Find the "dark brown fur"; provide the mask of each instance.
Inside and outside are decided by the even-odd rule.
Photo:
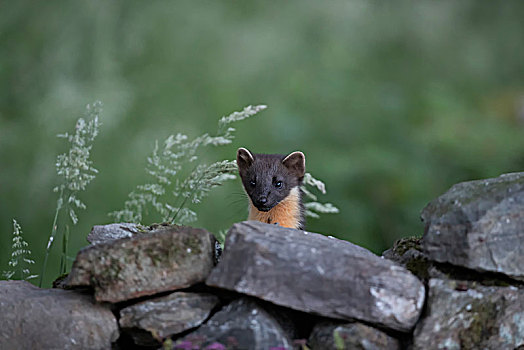
[[[237,151],[237,161],[239,172],[244,188],[250,199],[250,219],[280,224],[283,226],[303,229],[305,223],[304,216],[304,209],[302,204],[300,187],[303,181],[305,170],[305,158],[301,152],[294,152],[287,156],[278,154],[253,154],[243,147]]]

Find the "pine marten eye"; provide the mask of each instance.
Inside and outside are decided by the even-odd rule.
[[[280,189],[281,188],[282,188],[283,183],[281,182],[283,181],[278,181],[275,183],[275,187]]]
[[[256,185],[256,181],[255,180],[251,180],[250,182],[250,186],[255,187]]]

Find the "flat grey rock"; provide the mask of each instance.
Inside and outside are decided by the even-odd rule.
[[[95,302],[92,296],[75,291],[69,291],[57,289],[41,289],[25,281],[0,281],[0,349],[111,349],[111,343],[117,340],[119,333],[116,319],[108,307]]]
[[[132,237],[133,235],[138,234],[141,230],[139,226],[135,224],[129,223],[113,223],[115,224],[101,225],[95,225],[90,232],[87,237],[87,241],[92,244],[96,244],[111,241],[116,239],[128,237]]]
[[[422,350],[434,349],[516,349],[524,345],[524,290],[513,287],[482,286],[475,282],[458,281],[437,279],[430,279],[429,284],[429,292],[427,309],[425,317],[420,321],[415,330],[413,348]]]
[[[211,319],[194,332],[177,341],[174,346],[174,350],[182,348],[189,349],[189,345],[195,346],[192,349],[203,349],[214,344],[220,344],[229,349],[248,349],[253,350],[284,349],[292,349],[292,343],[278,322],[255,301],[247,298],[242,298],[232,302],[214,315]],[[218,349],[217,346],[212,349]]]
[[[213,266],[214,259],[215,239],[210,233],[204,230],[187,227],[173,226],[159,226],[153,231],[124,238],[104,242],[89,246],[79,251],[67,280],[67,287],[84,286],[92,286],[95,291],[95,298],[99,301],[118,302],[148,295],[185,288],[205,280]]]
[[[315,325],[308,341],[311,350],[330,350],[339,348],[361,350],[397,350],[401,348],[398,340],[375,328],[357,322],[345,323],[338,323],[327,321]]]
[[[425,233],[423,239],[423,248],[430,259],[439,262],[445,262],[480,271],[488,271],[502,273],[515,279],[524,280],[524,173],[511,173],[496,178],[462,183],[452,186],[450,190],[426,206],[422,213],[422,218],[425,224]]]
[[[348,320],[358,319],[396,330],[405,332],[410,330],[418,319],[422,309],[425,293],[424,285],[412,274],[404,268],[395,263],[377,256],[365,249],[344,241],[314,233],[284,228],[253,221],[234,224],[228,234],[220,263],[214,269],[206,282],[209,286],[219,287],[254,296],[270,302],[297,310],[333,318]]]
[[[175,292],[168,295],[151,299],[126,307],[120,311],[120,315],[119,324],[125,331],[129,330],[129,334],[134,338],[136,344],[141,345],[146,345],[157,344],[167,337],[186,331],[199,326],[203,321],[207,319],[214,307],[218,304],[219,300],[216,296],[210,294]],[[137,333],[136,329],[144,330],[142,333]]]

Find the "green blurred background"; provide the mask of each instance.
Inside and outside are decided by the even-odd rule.
[[[99,175],[79,197],[87,204],[87,210],[78,212],[80,223],[72,229],[72,251],[86,245],[85,237],[92,225],[111,222],[106,213],[121,208],[128,194],[135,186],[149,181],[143,168],[155,142],[179,131],[193,137],[216,130],[218,118],[250,104],[266,103],[269,108],[253,118],[237,124],[236,142],[226,147],[208,149],[207,160],[234,159],[236,147],[244,146],[255,152],[284,153],[299,149],[306,154],[308,171],[326,182],[328,193],[320,199],[337,205],[342,213],[309,220],[307,229],[346,239],[379,253],[400,237],[422,233],[419,211],[454,183],[524,170],[524,1],[489,2],[467,1],[328,1],[180,2],[166,1],[2,1],[0,11],[0,271],[9,259],[13,217],[19,221],[37,262],[34,272],[39,272],[55,209],[57,195],[51,189],[59,183],[54,166],[57,154],[67,151],[67,143],[54,135],[73,129],[87,102],[103,101],[102,129],[91,154]],[[217,231],[245,218],[248,212],[238,179],[217,190],[198,208],[198,226]],[[56,245],[46,280],[54,279],[60,248]]]

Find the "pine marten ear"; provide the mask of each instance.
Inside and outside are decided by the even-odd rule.
[[[293,152],[284,158],[282,162],[285,167],[289,169],[289,170],[299,178],[303,178],[305,174],[305,157],[303,153],[299,151],[295,151],[297,152]]]
[[[237,151],[237,163],[239,170],[244,169],[246,169],[252,165],[254,161],[254,158],[250,151],[245,148],[239,148]]]

